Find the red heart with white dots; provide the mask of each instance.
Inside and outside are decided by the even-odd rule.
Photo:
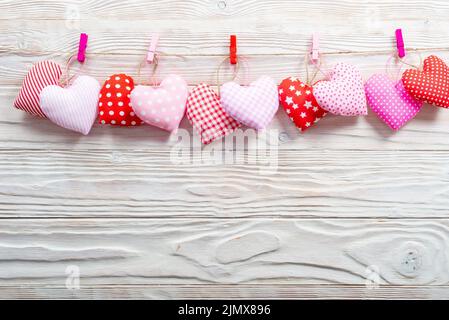
[[[134,87],[134,79],[124,74],[115,74],[108,78],[105,82],[100,92],[99,103],[99,122],[102,124],[106,124],[122,126],[137,126],[142,124],[143,122],[134,112],[131,105],[130,94]]]
[[[423,71],[409,69],[404,72],[402,79],[405,89],[417,100],[440,107],[449,108],[449,67],[439,58],[435,56],[430,56],[424,60]]]
[[[313,94],[313,88],[305,84],[296,78],[286,78],[279,86],[279,95],[280,103],[290,118],[302,133],[307,130],[327,114],[327,112],[319,106]]]

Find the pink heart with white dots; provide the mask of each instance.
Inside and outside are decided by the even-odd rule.
[[[337,115],[348,116],[367,115],[367,105],[363,81],[362,75],[358,69],[351,65],[343,63],[340,63],[336,65],[331,73],[328,81],[320,81],[314,85],[314,95],[320,107],[329,112]]]
[[[365,84],[366,95],[371,109],[389,126],[394,130],[398,130],[406,124],[409,120],[413,119],[423,106],[423,102],[414,99],[405,89],[402,81],[395,82],[392,80],[385,74],[378,74],[372,76]]]
[[[144,122],[170,132],[176,131],[179,127],[181,121],[185,114],[186,108],[186,102],[188,94],[188,85],[184,79],[177,75],[169,75],[162,81],[160,85],[155,87],[139,85],[135,87],[131,94],[131,104],[134,111]]]

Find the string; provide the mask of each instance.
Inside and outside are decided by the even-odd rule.
[[[398,56],[399,62],[400,62],[405,65],[412,67],[419,70],[422,65],[422,56],[420,52],[418,51],[417,51],[420,61],[419,66],[418,66],[408,63],[399,57]]]
[[[155,54],[154,59],[154,60],[152,64],[153,66],[152,72],[150,78],[152,83],[149,84],[155,86],[156,86],[157,83],[156,72],[159,65],[159,60],[157,56]],[[147,63],[146,59],[139,64],[137,77],[138,81],[138,83],[144,85],[146,84],[144,80],[142,80],[141,73],[142,68],[147,64]]]
[[[146,59],[141,62],[138,67],[137,78],[139,83],[143,85],[148,84],[148,85],[157,86],[158,84],[156,73],[159,66],[160,57],[163,56],[169,56],[169,55],[161,52],[157,52],[154,57],[154,60],[152,64],[153,66],[152,72],[150,77],[152,82],[148,83],[147,83],[142,79],[141,75],[141,71],[146,64],[149,64]],[[184,60],[186,60],[185,56],[179,55],[171,55],[172,56],[180,58]]]
[[[70,67],[75,59],[76,59],[77,55],[71,55],[68,60],[67,59],[66,66],[65,75],[60,78],[59,83],[60,86],[65,87],[69,85],[69,84],[75,76],[76,75],[70,76]],[[82,67],[85,64],[81,64],[81,69]]]
[[[222,60],[222,61],[218,66],[217,70],[216,71],[217,82],[218,90],[218,94],[220,97],[220,90],[221,84],[220,75],[220,71],[224,63],[225,63],[230,60],[230,57],[226,57],[226,58]],[[237,77],[240,67],[240,58],[239,58],[236,65],[235,64],[234,71],[232,81],[234,81]]]
[[[419,70],[421,65],[422,65],[422,57],[420,53],[418,52],[419,57],[420,61],[419,66],[406,62],[405,60],[399,57],[398,53],[395,50],[389,57],[386,63],[385,67],[385,71],[388,76],[390,76],[390,71],[389,67],[393,58],[396,58],[396,61],[400,63],[400,66],[396,74],[393,78],[396,82],[398,80],[401,72],[404,65],[412,67]]]
[[[326,79],[328,76],[328,74],[323,71],[322,70],[321,68],[323,59],[321,53],[319,56],[319,61],[318,65],[315,63],[313,61],[310,56],[310,54],[306,54],[305,57],[306,80],[306,84],[309,86],[311,85],[319,73],[321,73]],[[309,63],[312,63],[315,67],[315,72],[313,75],[312,79],[309,79]]]

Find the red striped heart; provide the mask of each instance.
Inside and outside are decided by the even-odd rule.
[[[34,115],[46,118],[46,116],[42,110],[39,99],[41,93],[44,88],[51,85],[58,85],[62,72],[60,65],[51,61],[44,61],[36,63],[30,70],[23,81],[22,87],[17,97],[14,102],[14,106],[19,109]]]

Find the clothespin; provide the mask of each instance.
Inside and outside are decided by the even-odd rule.
[[[404,43],[402,32],[402,29],[397,29],[395,32],[397,45],[398,55],[401,58],[405,57],[406,53]]]
[[[237,40],[236,35],[231,35],[230,38],[230,63],[234,65],[237,64]]]
[[[156,53],[156,49],[158,44],[159,39],[159,35],[156,33],[152,35],[151,45],[150,43],[150,45],[147,56],[147,59],[146,59],[149,64],[152,64],[154,61]]]
[[[80,63],[84,63],[86,58],[85,56],[86,48],[87,50],[88,39],[88,35],[85,33],[81,33],[80,38],[78,52],[77,59]]]
[[[316,33],[314,33],[312,37],[312,41],[311,58],[313,63],[317,63],[319,60],[320,48],[319,35]]]

